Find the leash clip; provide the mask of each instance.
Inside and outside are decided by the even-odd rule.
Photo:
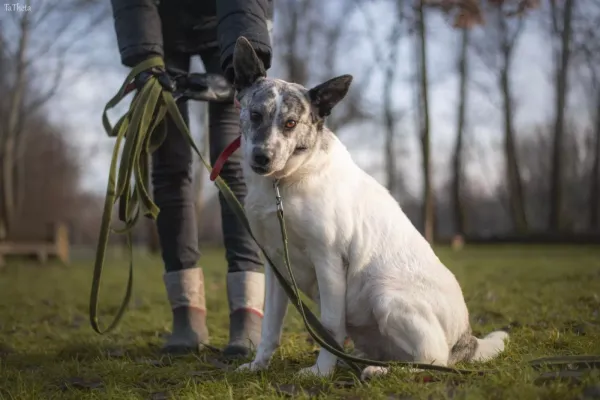
[[[279,185],[279,180],[275,180],[273,183],[273,188],[274,186],[276,200],[277,210],[281,212],[283,212],[283,205],[282,198],[280,194]]]

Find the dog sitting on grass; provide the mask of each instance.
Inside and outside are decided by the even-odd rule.
[[[459,283],[434,253],[430,245],[413,225],[387,190],[355,164],[346,148],[324,124],[324,120],[348,92],[352,79],[350,75],[339,76],[310,89],[294,83],[269,78],[247,40],[242,37],[237,41],[234,53],[235,84],[241,107],[241,149],[244,155],[243,168],[248,191],[244,206],[253,232],[272,260],[284,260],[273,183],[278,180],[284,204],[291,264],[299,288],[319,305],[321,322],[341,345],[347,335],[351,338],[359,355],[375,360],[402,361],[450,366],[459,361],[481,361],[491,359],[503,351],[508,334],[501,331],[492,332],[481,340],[472,335],[468,312]],[[261,340],[253,362],[241,366],[240,370],[259,370],[267,368],[272,355],[279,345],[289,299],[267,264],[265,306]],[[333,374],[338,358],[321,348],[315,364],[299,372],[323,376]],[[363,378],[388,372],[384,367],[367,367],[363,372]]]

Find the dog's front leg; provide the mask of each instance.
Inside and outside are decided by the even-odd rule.
[[[320,317],[322,325],[331,332],[336,341],[341,345],[346,337],[346,272],[342,262],[341,257],[326,250],[311,249],[311,258],[315,266],[320,299]],[[301,370],[299,374],[311,374],[319,376],[329,376],[334,372],[337,361],[337,357],[321,347],[315,366]]]
[[[251,363],[241,365],[237,370],[251,370],[255,371],[267,368],[273,353],[279,347],[284,320],[286,313],[289,300],[285,292],[277,280],[272,269],[273,267],[267,263],[265,266],[265,284],[266,288],[264,318],[262,323],[261,340],[258,346],[255,358]]]

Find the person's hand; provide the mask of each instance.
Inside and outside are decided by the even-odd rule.
[[[134,82],[136,87],[138,91],[142,89],[144,85],[152,76],[156,77],[158,81],[165,90],[172,92],[174,92],[176,88],[176,83],[167,72],[164,68],[160,67],[155,67],[144,71],[139,74],[134,78]]]
[[[229,83],[222,75],[213,73],[190,73],[176,78],[177,92],[181,99],[189,100],[216,102],[223,102],[227,103],[231,102],[234,95],[233,87]]]

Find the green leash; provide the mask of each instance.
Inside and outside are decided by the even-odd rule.
[[[124,116],[112,128],[106,112],[117,105],[126,95],[126,89],[138,74],[153,67],[165,67],[162,58],[154,57],[141,63],[131,70],[117,94],[107,103],[102,116],[103,125],[108,136],[115,137],[116,141],[111,160],[106,195],[94,268],[89,307],[90,324],[97,334],[104,334],[114,330],[120,321],[130,301],[133,287],[133,255],[131,239],[131,230],[139,219],[140,211],[146,217],[156,220],[159,210],[149,195],[149,157],[163,142],[166,136],[166,125],[162,123],[168,114],[210,173],[212,168],[195,144],[187,126],[179,111],[172,93],[163,89],[156,77],[151,76],[136,95]],[[361,372],[359,365],[387,366],[402,365],[420,369],[454,373],[483,375],[493,370],[464,370],[428,364],[369,360],[349,355],[300,298],[300,293],[294,277],[290,262],[282,200],[277,182],[274,183],[278,215],[283,243],[284,260],[291,284],[286,279],[254,236],[242,206],[231,190],[221,177],[217,177],[214,182],[228,204],[260,248],[278,280],[291,301],[302,317],[307,331],[320,346],[345,362],[357,373]],[[127,235],[129,258],[129,272],[126,293],[112,322],[104,330],[100,328],[98,317],[99,288],[108,240],[111,230],[115,233]],[[559,357],[529,361],[533,365],[597,365],[600,361],[600,356],[575,356],[571,357]],[[119,219],[125,223],[125,228],[118,230],[111,228],[112,211],[117,200],[119,204]],[[120,161],[118,155],[123,146]]]

